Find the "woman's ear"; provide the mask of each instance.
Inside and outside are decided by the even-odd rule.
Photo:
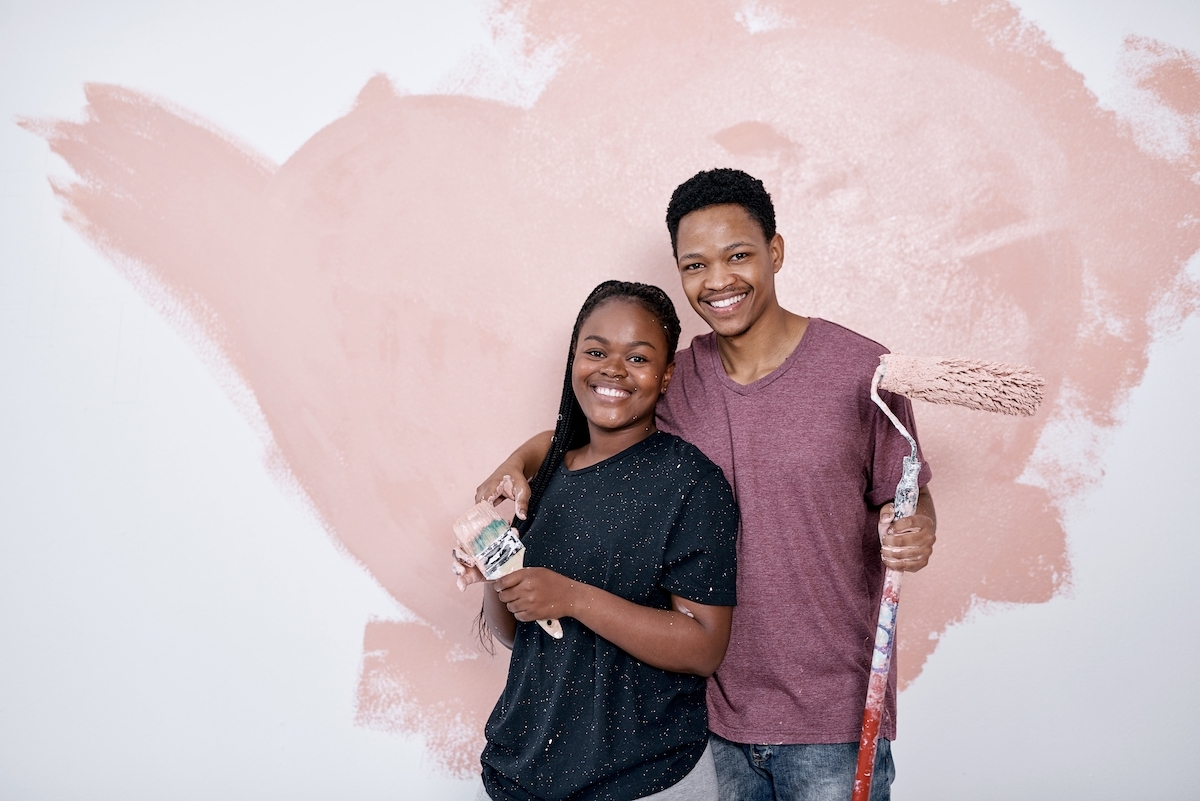
[[[663,373],[660,383],[660,395],[665,393],[672,377],[675,364],[673,362],[667,366]]]

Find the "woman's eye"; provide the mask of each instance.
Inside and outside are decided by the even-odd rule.
[[[630,357],[630,361],[639,364],[647,363],[648,359],[643,356],[637,355]]]
[[[591,350],[585,351],[586,355],[595,358],[603,358],[604,356],[603,352],[598,350],[593,349]]]

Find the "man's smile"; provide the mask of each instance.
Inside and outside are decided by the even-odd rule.
[[[748,296],[748,292],[743,292],[739,294],[714,300],[708,299],[702,301],[713,309],[721,310],[728,309],[739,303]]]

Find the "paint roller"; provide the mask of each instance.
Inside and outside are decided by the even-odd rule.
[[[920,466],[915,439],[878,394],[879,389],[925,401],[1013,415],[1032,415],[1041,403],[1044,381],[1037,373],[1026,367],[994,362],[947,359],[926,359],[895,354],[882,355],[871,384],[871,397],[909,444],[912,452],[903,459],[902,476],[897,486],[893,509],[893,520],[912,516],[915,512],[919,491],[917,483]],[[868,801],[891,657],[902,572],[888,568],[885,575],[863,718],[852,801]]]

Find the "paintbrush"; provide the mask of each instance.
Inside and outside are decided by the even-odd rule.
[[[522,568],[525,550],[517,532],[495,509],[489,501],[479,502],[457,519],[453,526],[456,538],[464,552],[471,556],[484,578],[490,581]],[[563,631],[558,619],[537,620],[540,627],[556,639],[562,638]]]
[[[947,359],[926,359],[893,354],[882,355],[871,384],[871,397],[909,444],[912,452],[905,458],[893,505],[893,521],[915,514],[919,491],[917,483],[920,466],[916,441],[878,394],[879,389],[934,403],[958,405],[973,409],[1016,415],[1033,415],[1042,400],[1043,379],[1030,368],[995,362]],[[902,573],[888,568],[885,575],[862,727],[852,801],[868,801],[893,645],[894,631]]]

